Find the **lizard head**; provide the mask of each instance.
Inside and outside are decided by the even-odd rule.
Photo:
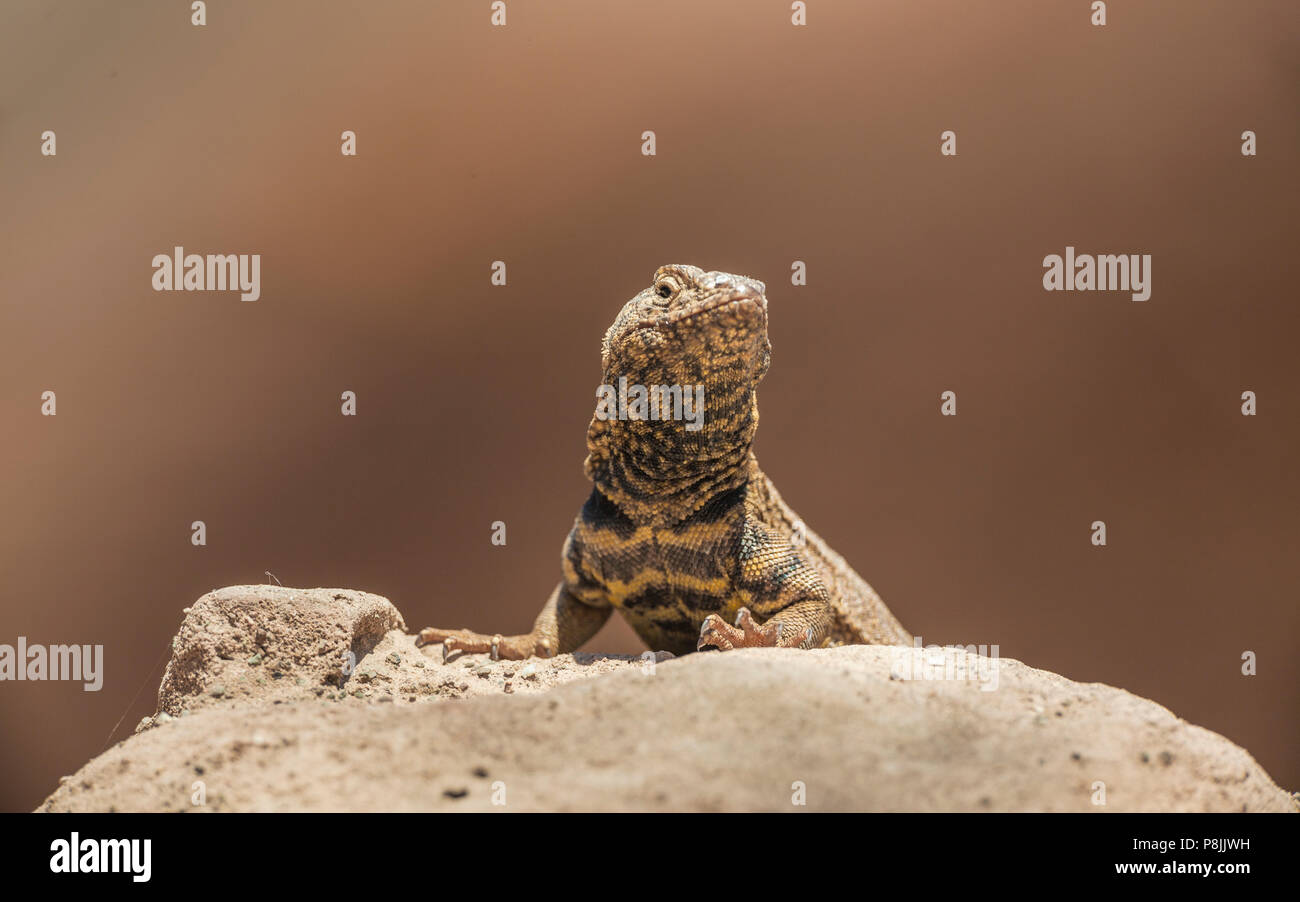
[[[641,384],[735,384],[753,388],[767,371],[770,360],[765,289],[763,282],[723,272],[706,272],[692,265],[673,264],[658,268],[650,285],[626,303],[606,333],[602,346],[602,364],[606,376],[622,375]]]
[[[728,481],[748,455],[757,423],[756,388],[771,363],[765,285],[757,280],[722,272],[707,272],[695,266],[675,264],[659,267],[650,285],[627,302],[606,332],[602,346],[603,386],[627,394],[628,411],[611,411],[598,394],[597,412],[589,428],[587,472],[600,484],[620,480],[618,469],[637,484],[622,487],[630,494],[641,496],[678,491],[688,482],[695,497],[710,480]],[[650,402],[681,398],[686,409],[681,416],[666,404],[652,405],[648,416],[637,414],[637,387],[643,387]]]

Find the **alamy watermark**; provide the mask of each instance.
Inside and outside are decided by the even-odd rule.
[[[1064,255],[1050,254],[1043,258],[1044,273],[1042,283],[1045,290],[1086,291],[1101,291],[1118,290],[1131,292],[1131,300],[1137,302],[1147,301],[1151,295],[1151,255],[1075,254],[1074,246],[1066,246]]]
[[[0,680],[31,681],[83,681],[84,691],[100,691],[103,681],[103,645],[54,645],[28,644],[25,636],[18,636],[17,645],[0,644]]]
[[[913,639],[913,646],[899,646],[891,648],[890,674],[892,678],[907,680],[966,680],[980,682],[980,691],[995,691],[999,681],[999,645],[940,646],[936,645],[922,646],[922,638],[918,636]]]
[[[78,832],[71,832],[69,839],[55,839],[50,846],[51,855],[49,867],[52,873],[124,873],[132,875],[133,882],[148,882],[151,878],[151,839],[103,839],[81,838]]]
[[[618,386],[603,384],[597,390],[597,404],[594,416],[601,420],[686,420],[685,430],[694,432],[702,429],[705,404],[704,385],[685,386],[677,385],[667,386],[628,384],[627,376],[619,376]]]
[[[241,291],[240,301],[253,302],[260,298],[260,254],[223,255],[219,254],[185,254],[182,246],[175,246],[171,255],[159,254],[154,256],[152,262],[153,269],[152,286],[155,291]]]

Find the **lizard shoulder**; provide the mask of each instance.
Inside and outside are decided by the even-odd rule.
[[[603,589],[607,578],[626,580],[642,565],[649,536],[646,528],[638,526],[613,502],[597,489],[593,489],[580,511],[566,540],[563,557],[565,579],[573,586],[599,586]]]

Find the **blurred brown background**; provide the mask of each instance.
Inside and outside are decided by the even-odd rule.
[[[489,27],[489,3],[209,3],[207,27],[190,26],[189,3],[7,2],[0,11],[0,506],[0,642],[103,643],[107,678],[99,694],[65,683],[0,683],[0,809],[31,809],[68,774],[152,711],[163,658],[184,606],[211,588],[279,577],[285,585],[355,587],[391,597],[409,624],[523,631],[557,579],[560,544],[589,487],[581,472],[604,327],[661,263],[683,261],[768,282],[774,363],[761,393],[760,459],[789,502],[876,586],[905,624],[928,642],[999,643],[1002,656],[1148,696],[1247,747],[1284,787],[1300,788],[1300,619],[1297,583],[1300,424],[1297,21],[1293,2],[1111,3],[1107,27],[1089,25],[1089,2],[810,2],[808,27],[791,27],[789,2],[509,2],[506,28]],[[1152,253],[1153,296],[1142,305],[1122,293],[1044,293],[1041,258],[1070,244],[1087,253]],[[263,297],[151,291],[151,258],[177,245],[198,253],[261,253]],[[627,653],[641,646],[617,617],[587,648]],[[958,392],[959,416],[939,416],[941,391]],[[359,417],[339,416],[342,391],[358,392]],[[1089,544],[1092,520],[1108,522],[1109,547]],[[357,132],[359,157],[339,155],[342,130]],[[957,131],[959,156],[939,155],[942,130]],[[40,393],[57,391],[58,417],[40,417]],[[39,155],[42,130],[57,131],[58,157]],[[506,260],[510,285],[491,287],[489,265]],[[1239,154],[1244,129],[1258,132],[1259,156]],[[191,546],[189,524],[207,521],[208,547]],[[489,544],[491,521],[507,521],[508,546]],[[808,286],[789,285],[794,259],[808,262]],[[640,134],[657,132],[658,157],[640,156]],[[1259,416],[1239,415],[1245,389],[1258,393]],[[1242,651],[1258,653],[1258,676],[1240,675]]]

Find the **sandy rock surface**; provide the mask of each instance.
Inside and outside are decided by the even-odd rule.
[[[978,679],[907,679],[899,650],[867,645],[815,651],[755,649],[681,657],[572,655],[516,663],[469,655],[443,662],[440,648],[416,649],[398,611],[382,597],[349,590],[244,586],[208,593],[188,611],[159,691],[159,710],[130,736],[64,780],[39,811],[486,810],[1291,811],[1296,805],[1245,751],[1217,734],[1180,720],[1160,705],[1103,684],[1081,684],[1006,658],[997,662],[996,689]],[[982,664],[987,677],[990,661],[958,653],[958,663]]]
[[[303,697],[325,686],[341,686],[348,682],[348,671],[373,650],[389,631],[406,629],[400,613],[387,599],[367,593],[340,589],[301,590],[276,586],[235,586],[208,593],[185,611],[185,618],[172,643],[172,652],[159,689],[158,711],[174,717],[213,705]]]

